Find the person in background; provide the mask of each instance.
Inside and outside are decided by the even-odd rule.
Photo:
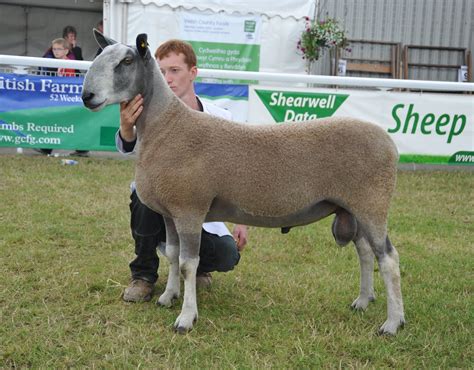
[[[63,38],[66,39],[69,43],[71,47],[70,52],[74,55],[74,59],[77,60],[83,60],[82,51],[82,50],[77,44],[77,32],[75,28],[75,27],[68,25],[63,30]]]
[[[74,60],[83,60],[82,50],[77,44],[77,32],[74,26],[67,25],[63,30],[63,38],[67,40],[71,46],[71,52],[74,56]],[[88,151],[84,150],[76,150],[70,153],[71,156],[86,157],[88,156]]]
[[[57,59],[69,60],[70,48],[71,48],[69,42],[63,38],[59,38],[52,41],[51,49],[53,53],[54,58]],[[62,77],[71,77],[75,76],[75,69],[69,68],[57,68],[57,76]]]
[[[134,182],[131,186],[132,192],[130,198],[131,224],[131,232],[135,242],[135,250],[136,258],[130,263],[131,275],[131,280],[123,295],[123,300],[131,302],[149,301],[153,294],[154,287],[158,277],[159,259],[157,253],[157,247],[162,248],[166,239],[166,234],[163,216],[144,205],[140,200],[137,194]],[[161,45],[156,51],[155,56],[166,81],[174,93],[187,105],[191,108],[199,111],[231,120],[231,113],[212,104],[206,103],[196,96],[193,84],[197,74],[197,59],[191,45],[181,40],[170,40]],[[223,222],[210,222],[203,224],[200,253],[200,261],[197,271],[196,282],[197,288],[209,288],[212,282],[212,277],[210,272],[217,271],[225,272],[233,269],[240,259],[240,253],[244,248],[247,242],[247,227],[243,225],[235,225],[232,235]],[[128,102],[120,103],[120,127],[116,137],[116,143],[119,151],[126,154],[135,152],[136,139],[135,123],[143,108],[143,98],[139,95]]]
[[[52,41],[51,45],[42,56],[43,58],[62,59],[66,59],[75,60],[75,56],[71,51],[71,47],[68,41],[62,38],[59,38]],[[58,72],[59,72],[57,68],[46,67],[41,69],[42,74],[50,75],[54,76],[58,75],[59,76]],[[56,53],[54,52],[53,47],[54,42],[61,45],[55,47],[56,49]],[[64,50],[66,52],[64,55]],[[74,74],[75,76],[75,69]]]
[[[62,59],[65,60],[71,59],[69,56],[71,55],[70,50],[70,45],[68,41],[63,38],[59,38],[53,40],[50,47],[43,57],[48,58]],[[49,73],[55,72],[56,75],[60,77],[73,77],[76,73],[75,69],[67,68],[48,68]],[[47,155],[51,154],[53,150],[48,148],[43,148],[34,150],[42,154]]]

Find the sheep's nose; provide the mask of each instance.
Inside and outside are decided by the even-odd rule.
[[[85,105],[86,103],[86,106],[88,102],[89,102],[94,98],[94,94],[89,92],[84,91],[82,95],[82,99]]]

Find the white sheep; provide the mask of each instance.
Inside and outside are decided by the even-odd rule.
[[[148,47],[146,34],[138,35],[135,47],[119,44],[95,31],[95,37],[104,50],[93,62],[85,78],[82,98],[86,107],[96,112],[108,105],[130,100],[139,93],[144,97],[144,109],[136,123],[138,142],[138,159],[136,165],[136,182],[138,196],[144,204],[164,216],[167,236],[165,253],[171,263],[166,289],[158,300],[159,305],[170,306],[180,295],[180,271],[184,278],[184,297],[182,310],[173,327],[181,333],[191,330],[198,316],[195,279],[199,258],[201,224],[206,221],[224,221],[264,227],[277,227],[286,232],[290,227],[305,225],[336,213],[332,230],[338,244],[344,245],[353,240],[359,256],[361,281],[359,297],[351,304],[354,309],[365,309],[374,298],[373,281],[374,254],[377,259],[387,292],[387,319],[380,329],[380,333],[395,334],[404,321],[398,254],[387,236],[387,220],[390,201],[395,188],[398,157],[397,149],[388,134],[378,126],[351,118],[330,118],[299,123],[287,123],[276,125],[246,125],[229,121],[192,110],[179,100],[167,85]]]

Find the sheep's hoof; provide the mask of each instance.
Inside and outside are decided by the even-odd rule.
[[[366,298],[362,298],[359,296],[351,305],[351,309],[358,311],[365,310],[366,310],[370,302],[376,301],[374,296],[370,296]]]
[[[174,327],[175,332],[179,334],[185,334],[189,332],[193,329],[193,324],[195,324],[197,320],[197,315],[194,315],[192,320],[188,320],[183,314],[179,315],[175,322]]]
[[[378,332],[379,335],[384,335],[391,336],[396,335],[398,328],[403,328],[405,324],[405,322],[404,318],[399,319],[401,320],[396,321],[392,321],[392,322],[388,320],[381,326]]]
[[[179,295],[177,294],[169,294],[165,292],[165,293],[162,294],[157,301],[156,304],[165,307],[171,307],[175,301],[179,298]]]
[[[181,335],[182,335],[186,334],[192,330],[192,328],[188,329],[184,327],[179,326],[174,328],[175,332]]]

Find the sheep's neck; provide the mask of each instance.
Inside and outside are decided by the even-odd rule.
[[[151,124],[155,125],[158,121],[157,119],[161,114],[167,110],[167,108],[174,99],[174,94],[167,85],[166,82],[155,64],[153,65],[149,76],[145,80],[145,86],[142,94],[144,102],[143,103],[143,110],[136,124],[138,137],[144,137],[147,128],[146,126]]]

